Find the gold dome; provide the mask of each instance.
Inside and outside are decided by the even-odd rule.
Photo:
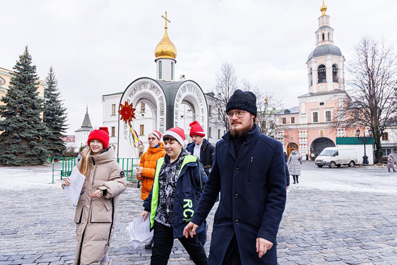
[[[168,36],[167,32],[167,28],[165,28],[165,32],[163,38],[156,47],[155,51],[155,55],[156,59],[163,58],[168,58],[175,59],[177,55],[177,51],[175,46],[171,41]]]
[[[165,12],[165,16],[166,17],[162,16],[165,20],[165,30],[164,35],[162,39],[158,44],[155,49],[155,55],[156,59],[163,58],[165,58],[176,59],[177,53],[176,47],[175,46],[171,41],[168,36],[167,29],[167,21],[170,22],[167,18],[167,12]]]
[[[326,15],[327,7],[324,3],[324,0],[323,0],[323,4],[320,8],[321,13],[322,11],[322,16],[325,16]]]

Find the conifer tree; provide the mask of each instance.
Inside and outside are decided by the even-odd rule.
[[[46,125],[50,132],[49,137],[45,138],[44,141],[46,147],[49,153],[52,157],[59,157],[63,156],[62,153],[66,150],[66,146],[61,138],[65,136],[64,134],[67,128],[66,123],[66,111],[60,98],[60,93],[57,87],[58,82],[52,67],[50,67],[49,73],[45,81],[46,83],[44,94],[44,98],[45,102],[44,104],[43,121],[45,125]]]
[[[13,165],[17,166],[26,165],[39,165],[44,163],[47,158],[47,150],[43,143],[43,139],[48,136],[49,132],[43,123],[41,117],[43,106],[43,100],[39,96],[38,90],[39,80],[36,73],[36,68],[32,63],[32,58],[28,51],[28,47],[26,47],[24,53],[20,56],[13,69],[12,75],[7,94],[0,99],[5,105],[0,106],[0,131],[4,131],[0,136],[0,163],[6,165]]]

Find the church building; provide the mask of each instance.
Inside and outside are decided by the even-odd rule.
[[[330,25],[330,16],[326,14],[327,8],[323,3],[320,9],[322,14],[318,19],[319,23],[319,27],[315,33],[315,39],[316,47],[309,55],[306,62],[307,68],[307,93],[298,97],[299,105],[291,108],[283,110],[278,113],[278,125],[276,131],[276,139],[282,143],[288,156],[292,148],[298,149],[305,160],[306,157],[313,159],[326,147],[331,147],[336,146],[336,137],[355,137],[356,128],[336,128],[332,123],[341,118],[340,112],[342,112],[349,97],[345,90],[344,65],[345,59],[339,47],[334,44],[334,30]],[[365,128],[366,134],[369,128]]]
[[[124,158],[132,158],[137,157],[148,148],[148,134],[156,130],[162,134],[170,128],[178,126],[184,129],[185,133],[185,138],[189,140],[190,122],[197,120],[202,126],[206,135],[205,137],[212,143],[216,143],[224,133],[224,130],[219,123],[211,122],[210,117],[215,116],[218,111],[217,108],[216,99],[209,94],[205,94],[199,84],[192,80],[186,80],[182,75],[178,81],[175,76],[177,49],[168,36],[168,23],[170,23],[165,12],[165,18],[164,36],[155,48],[156,78],[140,77],[131,82],[123,92],[104,95],[102,97],[103,111],[103,126],[108,127],[110,135],[110,144],[116,147],[117,157]],[[135,109],[135,119],[132,120],[131,127],[121,119],[118,112],[120,108],[120,104],[125,104],[125,102],[132,105]],[[134,140],[132,136],[131,129],[135,131],[140,140],[143,144],[134,147]]]

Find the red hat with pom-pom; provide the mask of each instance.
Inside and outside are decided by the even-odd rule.
[[[108,147],[109,143],[109,135],[108,128],[106,127],[100,127],[98,128],[100,129],[91,131],[88,137],[87,144],[89,147],[91,139],[92,140],[98,140],[103,144],[103,148],[106,149]]]
[[[192,137],[194,135],[204,137],[205,135],[204,131],[200,124],[196,121],[194,121],[188,125],[191,127],[189,136]]]
[[[178,127],[175,127],[168,130],[164,133],[163,138],[168,135],[173,137],[174,138],[184,147],[185,145],[185,139],[184,130],[182,128]]]

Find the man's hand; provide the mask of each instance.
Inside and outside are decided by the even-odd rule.
[[[258,254],[259,258],[261,258],[265,255],[267,251],[271,249],[273,245],[273,243],[265,239],[261,238],[257,238],[256,241],[256,251]]]
[[[144,222],[149,214],[149,212],[148,211],[144,211],[141,213],[141,216],[143,219]]]
[[[185,236],[185,238],[188,238],[189,235],[193,238],[194,235],[196,235],[196,232],[195,232],[198,227],[199,226],[191,222],[188,222],[190,223],[186,226],[185,227],[183,231],[183,236]]]

